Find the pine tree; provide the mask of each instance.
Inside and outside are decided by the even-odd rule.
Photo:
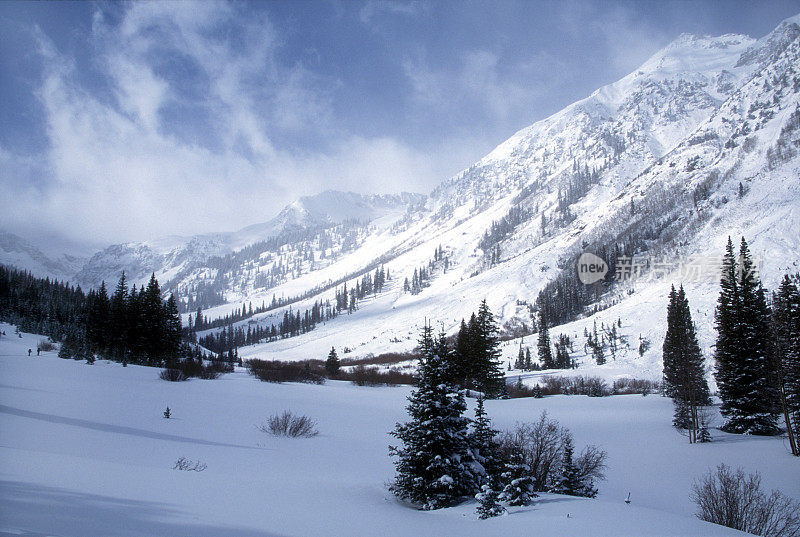
[[[501,476],[504,487],[500,496],[501,500],[512,506],[519,506],[528,505],[536,495],[533,489],[533,480],[530,474],[530,468],[524,461],[524,457],[520,450],[513,450],[510,454],[508,459],[505,463],[503,472]]]
[[[166,338],[166,316],[161,297],[161,290],[153,272],[151,278],[146,289],[141,294],[141,324],[146,328],[143,332],[143,352],[149,365],[155,365],[159,363],[161,354],[167,350]]]
[[[775,384],[780,398],[782,411],[792,454],[800,457],[800,289],[797,282],[793,282],[789,276],[785,275],[773,299],[772,332],[774,343],[774,354]]]
[[[769,323],[770,313],[766,301],[765,291],[756,274],[746,241],[742,238],[738,263],[734,260],[732,243],[729,237],[723,262],[723,271],[716,315],[716,321],[718,334],[716,347],[717,365],[717,382],[722,403],[720,410],[727,420],[722,429],[728,432],[752,434],[773,434],[777,433],[776,414],[778,395],[774,387]]]
[[[476,511],[478,518],[482,520],[498,516],[500,516],[506,512],[506,510],[499,502],[499,493],[493,489],[488,485],[483,485],[481,488],[481,492],[475,495],[478,505]]]
[[[164,340],[163,347],[163,351],[168,361],[173,361],[177,360],[180,350],[180,344],[182,329],[182,324],[181,319],[174,294],[171,294],[164,307],[165,330],[163,333]]]
[[[485,299],[480,304],[475,320],[474,327],[470,327],[474,332],[471,339],[471,345],[473,353],[473,374],[472,378],[476,389],[480,390],[488,397],[492,398],[501,396],[506,394],[504,373],[499,360],[500,353],[499,349],[498,328],[493,315],[489,309]]]
[[[673,400],[675,407],[673,426],[689,430],[690,443],[697,441],[697,433],[700,428],[698,407],[710,404],[709,390],[705,376],[704,359],[701,352],[692,320],[688,300],[682,287],[676,292],[673,285],[670,293],[667,317],[667,329],[663,349],[663,366],[665,391]]]
[[[455,347],[452,354],[451,367],[453,375],[457,380],[457,384],[464,388],[470,388],[470,379],[472,375],[472,363],[473,363],[470,339],[471,334],[466,322],[462,318],[459,330],[456,337]]]
[[[518,355],[516,360],[514,364],[514,369],[521,370],[525,370],[525,358],[523,348],[523,342],[521,339]]]
[[[540,309],[539,322],[539,333],[537,347],[540,362],[542,365],[543,369],[554,369],[556,365],[553,359],[550,344],[550,340],[546,317],[543,309]]]
[[[499,450],[499,446],[495,440],[498,432],[491,427],[491,422],[485,411],[484,398],[479,396],[475,412],[475,419],[472,424],[473,429],[469,436],[469,440],[475,461],[480,464],[483,470],[481,482],[487,484],[494,490],[500,490],[503,484],[502,480],[503,462]]]
[[[340,367],[340,362],[334,347],[332,347],[327,358],[325,363],[325,367],[326,371],[331,378],[335,377],[338,375]]]
[[[127,336],[129,327],[128,308],[128,293],[127,282],[124,271],[110,300],[110,308],[109,339],[112,350],[112,354],[118,359],[122,359],[125,355],[127,344]]]
[[[398,423],[391,434],[400,440],[404,446],[390,448],[390,453],[398,458],[395,462],[397,473],[391,489],[395,494],[416,504],[425,510],[436,509],[454,504],[464,497],[475,493],[480,477],[476,474],[468,437],[469,419],[462,415],[467,408],[463,395],[448,380],[451,376],[447,362],[434,353],[434,343],[430,326],[425,325],[419,345],[423,353],[417,375],[416,388],[409,397],[408,410],[411,420],[403,424]]]
[[[597,493],[597,489],[593,488],[591,482],[585,478],[581,476],[580,469],[573,463],[573,449],[571,436],[567,436],[564,446],[564,454],[562,464],[556,480],[556,485],[551,489],[554,493],[574,496],[589,497],[595,497]]]

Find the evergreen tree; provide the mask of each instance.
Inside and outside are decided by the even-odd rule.
[[[543,308],[539,310],[539,333],[537,347],[540,362],[542,365],[543,369],[554,369],[556,366],[551,352],[549,332],[547,321]]]
[[[504,487],[500,495],[500,499],[512,506],[519,506],[528,505],[536,495],[533,489],[533,480],[530,474],[530,468],[524,461],[523,453],[519,450],[512,450],[508,456],[508,460],[505,462],[503,472],[501,476]]]
[[[773,299],[772,332],[774,343],[774,354],[775,384],[780,398],[782,411],[792,454],[800,457],[800,289],[797,282],[785,275]]]
[[[491,427],[491,422],[485,411],[483,397],[478,397],[475,413],[475,419],[472,424],[474,429],[470,434],[469,439],[475,461],[483,468],[482,483],[487,484],[494,490],[502,490],[502,478],[503,464],[502,457],[499,451],[499,446],[495,440],[498,432]]]
[[[488,485],[483,485],[481,488],[481,492],[475,495],[478,505],[476,511],[478,518],[482,520],[498,516],[500,516],[506,512],[506,510],[499,502],[499,493],[493,489]]]
[[[700,427],[698,412],[698,407],[710,404],[709,390],[705,376],[704,359],[700,350],[688,302],[683,287],[676,292],[673,285],[670,293],[667,317],[667,329],[663,349],[663,367],[665,391],[673,400],[675,407],[673,425],[683,429],[689,429],[690,442],[694,443],[697,439],[696,435]]]
[[[140,300],[141,304],[141,324],[147,327],[143,335],[143,351],[148,365],[157,365],[160,361],[160,355],[167,350],[168,345],[166,341],[166,313],[162,302],[160,287],[153,273],[146,289],[141,294]]]
[[[559,334],[558,343],[556,343],[556,351],[555,364],[557,368],[564,369],[569,369],[571,366],[571,358],[568,350],[569,342],[569,337],[563,334]]]
[[[500,353],[499,349],[498,328],[493,315],[489,309],[485,298],[479,306],[474,325],[470,327],[472,332],[471,345],[473,354],[472,379],[476,389],[480,390],[488,397],[492,398],[505,395],[505,379],[503,370],[499,360]]]
[[[521,370],[525,370],[525,358],[523,348],[523,340],[521,340],[518,355],[516,360],[514,363],[514,369]]]
[[[121,360],[124,356],[128,341],[127,335],[129,327],[128,318],[128,293],[127,282],[124,271],[110,300],[110,309],[109,338],[112,355]]]
[[[109,343],[109,325],[111,308],[108,295],[104,280],[97,291],[92,291],[87,297],[86,338],[92,352],[105,353],[108,349]]]
[[[57,354],[59,358],[66,359],[70,359],[74,357],[76,353],[76,342],[75,337],[70,333],[64,340],[59,349]]]
[[[592,483],[586,478],[581,476],[580,469],[573,463],[573,449],[571,436],[567,436],[564,445],[564,454],[562,464],[556,480],[556,485],[551,489],[554,493],[574,496],[589,497],[595,497],[597,493],[597,489],[593,488]]]
[[[459,330],[456,337],[455,346],[452,355],[451,366],[454,378],[457,378],[457,384],[464,388],[470,388],[471,368],[473,362],[471,344],[470,340],[471,334],[470,330],[464,319],[462,319]]]
[[[164,307],[165,328],[164,333],[164,344],[163,351],[165,356],[168,361],[173,361],[177,359],[180,352],[180,345],[182,329],[182,324],[181,319],[174,294],[171,294]]]
[[[338,375],[340,367],[340,362],[334,347],[332,347],[327,358],[325,363],[325,367],[326,371],[331,378],[335,377]]]
[[[716,378],[722,403],[720,410],[727,420],[723,428],[728,432],[752,434],[773,434],[777,433],[776,414],[778,396],[774,386],[771,357],[770,328],[769,324],[770,314],[766,301],[765,292],[755,271],[746,242],[742,237],[738,262],[734,259],[732,242],[729,238],[723,262],[723,272],[721,280],[721,291],[716,312],[717,342],[716,348],[717,366]]]
[[[391,434],[402,442],[402,447],[390,447],[390,453],[398,458],[395,462],[397,473],[391,489],[395,494],[416,504],[425,510],[436,509],[454,504],[464,497],[475,493],[480,478],[476,473],[468,438],[469,419],[463,416],[466,406],[464,396],[447,380],[451,377],[447,362],[435,354],[431,328],[425,325],[419,345],[423,352],[417,375],[417,386],[409,397],[408,410],[411,420],[403,424],[398,423]]]

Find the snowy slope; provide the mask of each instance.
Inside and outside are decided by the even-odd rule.
[[[221,316],[249,301],[259,304],[273,295],[292,297],[358,270],[380,258],[394,276],[386,292],[362,302],[359,311],[335,319],[302,336],[240,349],[243,356],[279,359],[323,358],[331,346],[348,347],[356,355],[411,349],[426,317],[451,334],[485,297],[500,322],[509,331],[533,326],[529,308],[544,285],[563,271],[573,271],[576,254],[594,246],[637,237],[637,256],[649,261],[651,269],[614,289],[597,304],[607,310],[551,331],[571,334],[582,348],[583,329],[620,320],[629,342],[608,365],[590,371],[610,377],[623,374],[658,378],[668,286],[684,282],[705,349],[710,352],[718,276],[714,269],[729,234],[736,243],[743,234],[760,263],[765,284],[773,288],[783,273],[800,271],[800,207],[797,112],[800,96],[799,17],[793,17],[759,40],[744,36],[698,37],[684,34],[628,76],[564,110],[517,133],[476,164],[436,188],[422,209],[409,213],[395,225],[366,237],[357,249],[321,269],[308,272],[274,288],[238,294],[233,303],[206,311],[210,317]],[[451,262],[448,271],[435,267],[432,283],[418,295],[404,294],[402,283],[419,266],[427,264],[440,244]],[[491,263],[490,253],[478,247],[485,233],[514,207],[526,210],[526,217],[499,241],[499,262]],[[592,178],[583,193],[561,210],[558,200],[585,169]],[[282,309],[240,323],[270,324],[282,318]],[[291,306],[301,311],[316,299],[332,298],[332,289]],[[508,359],[515,356],[521,341],[513,339],[503,349]],[[639,358],[639,337],[650,340],[650,350]],[[783,159],[773,158],[780,140],[784,141]]]
[[[800,499],[800,471],[779,438],[731,436],[714,430],[715,443],[692,446],[670,427],[671,403],[662,397],[621,396],[597,399],[575,396],[486,402],[496,428],[506,429],[518,421],[535,420],[543,409],[573,431],[577,447],[593,442],[608,452],[607,480],[599,484],[599,497],[591,500],[544,494],[530,507],[512,509],[508,516],[481,522],[474,517],[475,502],[434,512],[418,512],[395,499],[386,489],[395,472],[386,447],[394,440],[388,434],[395,422],[405,420],[407,388],[361,388],[337,381],[322,386],[261,383],[239,371],[214,381],[165,382],[158,379],[158,370],[101,361],[92,366],[55,357],[54,352],[28,358],[27,351],[41,338],[26,333],[18,339],[9,325],[0,325],[8,336],[0,336],[0,425],[0,533],[7,535],[44,535],[62,537],[168,535],[172,536],[443,535],[564,535],[650,536],[743,535],[696,519],[689,493],[692,481],[721,462],[763,474],[763,485]],[[269,415],[287,408],[318,419],[319,437],[295,440],[268,437],[255,428]],[[171,469],[180,456],[208,464],[204,472],[183,472]],[[171,407],[172,419],[161,417],[165,406]],[[622,502],[630,491],[632,505]]]

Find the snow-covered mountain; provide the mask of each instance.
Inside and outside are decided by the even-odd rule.
[[[568,333],[580,344],[583,328],[621,322],[627,342],[606,368],[660,378],[660,343],[669,284],[685,284],[706,350],[710,349],[718,276],[712,265],[720,259],[727,236],[745,236],[760,260],[765,284],[773,288],[781,274],[800,270],[800,195],[798,150],[800,89],[800,16],[788,19],[761,40],[735,34],[718,37],[682,35],[625,78],[517,133],[483,159],[436,188],[422,207],[407,214],[392,227],[372,231],[357,247],[326,266],[303,265],[296,277],[264,290],[243,285],[227,293],[228,304],[205,312],[212,317],[224,315],[248,302],[259,304],[273,296],[308,296],[290,306],[299,312],[321,298],[333,300],[332,282],[347,280],[350,288],[379,261],[393,274],[386,290],[361,302],[359,311],[336,318],[304,335],[248,347],[241,352],[246,356],[280,358],[322,357],[331,346],[350,348],[357,355],[412,348],[424,319],[433,319],[451,334],[485,297],[508,334],[529,332],[532,327],[531,308],[541,290],[560,292],[551,282],[575,281],[576,259],[582,251],[602,252],[608,257],[624,253],[648,265],[628,281],[602,287],[568,324],[552,330]],[[403,282],[422,266],[432,274],[418,294],[404,292]],[[242,322],[268,325],[279,321],[284,312],[279,309]],[[298,248],[319,253],[325,250],[311,239]],[[520,340],[507,343],[507,357],[515,356]],[[640,358],[638,338],[653,344]],[[448,264],[432,259],[441,244]],[[589,359],[576,350],[577,359],[589,367]]]
[[[171,236],[152,241],[111,245],[90,258],[75,276],[75,280],[85,286],[98,286],[101,281],[115,282],[124,269],[131,282],[143,282],[154,272],[162,282],[170,281],[175,291],[179,290],[184,278],[207,268],[209,259],[222,257],[266,241],[283,244],[292,242],[298,235],[331,228],[346,223],[351,226],[384,225],[402,216],[407,210],[423,201],[425,197],[419,194],[404,193],[396,195],[364,195],[348,192],[326,191],[313,196],[302,197],[284,208],[277,216],[266,222],[249,226],[234,232],[197,235],[189,237]],[[264,244],[260,254],[269,249],[272,245]]]
[[[535,326],[531,316],[538,296],[571,304],[552,331],[570,335],[577,344],[574,357],[586,371],[661,377],[660,354],[668,288],[672,283],[684,283],[704,348],[710,351],[714,302],[719,288],[715,265],[729,236],[745,236],[760,263],[765,284],[772,289],[782,274],[800,269],[800,14],[785,21],[761,40],[741,35],[705,36],[681,35],[631,74],[511,136],[483,159],[438,186],[430,195],[368,196],[330,191],[296,201],[272,220],[234,232],[112,246],[92,257],[76,276],[82,285],[116,280],[123,269],[137,281],[155,271],[164,288],[177,293],[190,312],[200,305],[210,319],[224,316],[249,304],[270,304],[274,296],[286,304],[238,322],[241,327],[268,326],[280,321],[288,308],[300,313],[317,301],[334,301],[338,285],[354,289],[363,276],[383,265],[391,275],[383,291],[365,296],[355,312],[334,318],[302,335],[240,348],[241,356],[286,359],[324,357],[332,345],[359,355],[412,349],[424,319],[433,320],[451,334],[485,297],[509,338],[503,352],[510,359]],[[642,265],[621,281],[580,288],[575,272],[578,257],[585,250],[601,255],[615,274],[620,254]],[[614,321],[625,340],[608,365],[595,366],[581,350],[583,330],[608,327]],[[424,270],[426,277],[412,290],[403,284]],[[641,341],[651,342],[650,349],[639,353]]]
[[[18,235],[7,232],[0,232],[0,264],[20,267],[26,269],[36,276],[60,280],[69,280],[80,268],[86,259],[77,256],[62,254],[57,256],[49,255]]]

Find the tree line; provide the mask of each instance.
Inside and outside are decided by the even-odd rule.
[[[29,273],[0,265],[0,319],[18,326],[21,330],[48,336],[55,341],[63,341],[58,356],[94,361],[96,356],[117,361],[155,366],[177,361],[181,352],[181,320],[174,295],[165,301],[154,274],[147,286],[128,288],[124,271],[114,292],[109,297],[104,281],[98,290],[90,290],[87,295],[78,287],[45,278],[37,278]]]

